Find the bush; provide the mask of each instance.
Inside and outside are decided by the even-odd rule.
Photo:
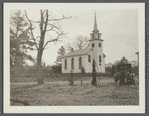
[[[139,75],[139,70],[138,72],[139,68],[140,67],[136,66],[134,67],[133,67],[131,72],[134,73],[136,74],[134,75]]]
[[[55,74],[60,74],[61,72],[61,70],[62,66],[58,65],[53,65],[52,68],[52,72]]]
[[[112,67],[106,67],[105,69],[106,73],[111,73],[112,75]]]
[[[85,68],[83,66],[81,69],[81,73],[84,74],[85,74]]]

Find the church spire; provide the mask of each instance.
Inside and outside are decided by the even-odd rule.
[[[99,32],[97,26],[96,16],[96,12],[95,10],[94,22],[94,28],[93,32]]]

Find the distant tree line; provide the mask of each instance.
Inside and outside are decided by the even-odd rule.
[[[113,69],[111,68],[118,64],[122,62],[118,60],[117,59],[114,63],[110,63],[106,64],[106,65],[105,69],[106,73],[110,73],[113,74]],[[140,74],[139,73],[139,66],[136,65],[138,64],[134,65],[132,64],[132,67],[131,72],[135,74],[136,75]],[[132,63],[130,62],[127,60],[124,61],[127,63]]]
[[[16,67],[12,69],[14,71],[11,71],[11,75],[12,77],[15,76],[13,77],[18,76],[26,76],[30,75],[37,76],[37,67],[35,66],[23,66],[21,67]],[[56,74],[60,74],[61,72],[61,66],[57,65],[52,65],[54,66],[50,66],[42,67],[42,74],[44,75],[49,74],[47,75],[51,74],[50,75]]]

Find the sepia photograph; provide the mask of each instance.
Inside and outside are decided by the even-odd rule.
[[[98,4],[90,3],[50,3],[46,4],[32,3],[5,3],[4,8],[4,79],[4,112],[9,113],[144,113],[145,111],[145,30],[145,4],[141,3],[96,3]]]

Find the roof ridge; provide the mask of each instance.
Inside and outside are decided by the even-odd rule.
[[[66,54],[64,57],[74,56],[79,55],[84,55],[88,53],[88,51],[89,53],[92,48],[85,48],[83,49],[74,50]]]
[[[72,51],[82,50],[87,49],[89,48],[83,48],[85,49],[80,49],[74,50]]]

